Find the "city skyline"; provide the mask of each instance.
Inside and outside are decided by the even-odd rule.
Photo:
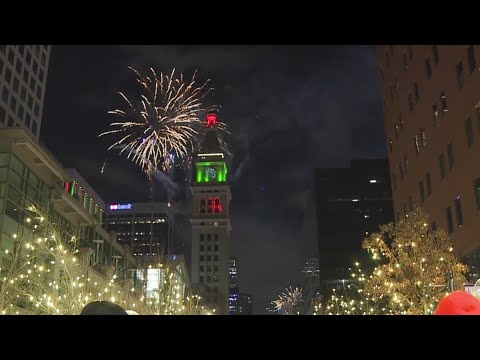
[[[315,167],[346,167],[352,158],[386,158],[386,144],[383,131],[380,80],[373,46],[70,46],[52,46],[51,57],[40,140],[67,166],[75,167],[106,201],[144,201],[148,199],[148,183],[134,164],[113,152],[107,153],[107,141],[98,137],[112,119],[107,112],[122,105],[117,91],[135,92],[134,79],[127,66],[132,66],[145,73],[149,66],[168,73],[172,68],[189,73],[198,68],[199,79],[211,78],[213,87],[212,102],[221,105],[219,118],[228,124],[231,132],[230,140],[233,156],[229,169],[232,192],[231,215],[232,219],[231,254],[240,258],[242,263],[249,264],[242,272],[242,288],[255,296],[255,314],[262,313],[270,298],[289,283],[301,278],[301,268],[305,258],[311,256],[316,246],[315,242],[302,241],[298,236],[304,205]],[[65,93],[67,73],[77,73],[76,86]]]

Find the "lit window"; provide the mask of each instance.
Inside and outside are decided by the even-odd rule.
[[[447,112],[448,110],[447,104],[446,95],[445,91],[442,91],[440,95],[441,110],[444,112]]]

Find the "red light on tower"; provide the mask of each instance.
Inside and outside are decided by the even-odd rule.
[[[207,128],[214,126],[216,126],[217,122],[217,115],[213,113],[209,113],[211,114],[207,114]]]

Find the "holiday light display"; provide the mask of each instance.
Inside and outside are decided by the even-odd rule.
[[[158,287],[158,296],[163,301],[159,304],[145,294],[145,286],[136,286],[135,282],[118,275],[121,269],[112,266],[105,276],[95,271],[90,264],[90,259],[78,247],[78,241],[84,234],[80,231],[75,234],[71,234],[54,224],[44,212],[31,204],[24,212],[24,223],[17,234],[11,234],[14,240],[13,251],[4,250],[11,261],[9,265],[0,269],[0,314],[65,314],[72,315],[79,314],[84,306],[91,301],[106,300],[116,303],[124,308],[133,310],[142,315],[159,314],[202,314],[203,310],[199,303],[201,298],[195,295],[185,296],[185,291],[179,287],[180,277],[175,275],[175,270],[167,263],[158,265],[166,268],[162,282]]]

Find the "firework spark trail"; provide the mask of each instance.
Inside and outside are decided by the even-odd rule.
[[[291,286],[282,294],[281,294],[277,300],[272,301],[272,305],[274,305],[274,311],[279,311],[287,307],[287,306],[294,307],[298,305],[303,301],[303,297],[302,290],[297,287],[293,290]]]
[[[181,73],[178,77],[173,69],[170,75],[158,74],[150,68],[151,76],[143,77],[136,69],[130,68],[135,74],[137,81],[141,87],[140,105],[136,106],[125,94],[119,93],[129,107],[127,111],[118,109],[108,112],[123,120],[119,122],[114,122],[109,125],[115,129],[103,132],[99,136],[118,134],[122,136],[110,146],[108,150],[121,146],[121,153],[128,152],[127,157],[142,167],[151,180],[154,171],[159,168],[164,172],[168,172],[174,164],[169,156],[173,154],[178,157],[190,157],[192,152],[199,149],[198,136],[204,124],[200,117],[206,110],[203,106],[202,100],[211,90],[208,86],[209,80],[199,86],[196,85],[196,71],[190,82],[186,83]],[[216,127],[221,131],[226,132],[226,127],[224,123],[219,122]],[[224,140],[220,139],[222,147],[226,148]]]

